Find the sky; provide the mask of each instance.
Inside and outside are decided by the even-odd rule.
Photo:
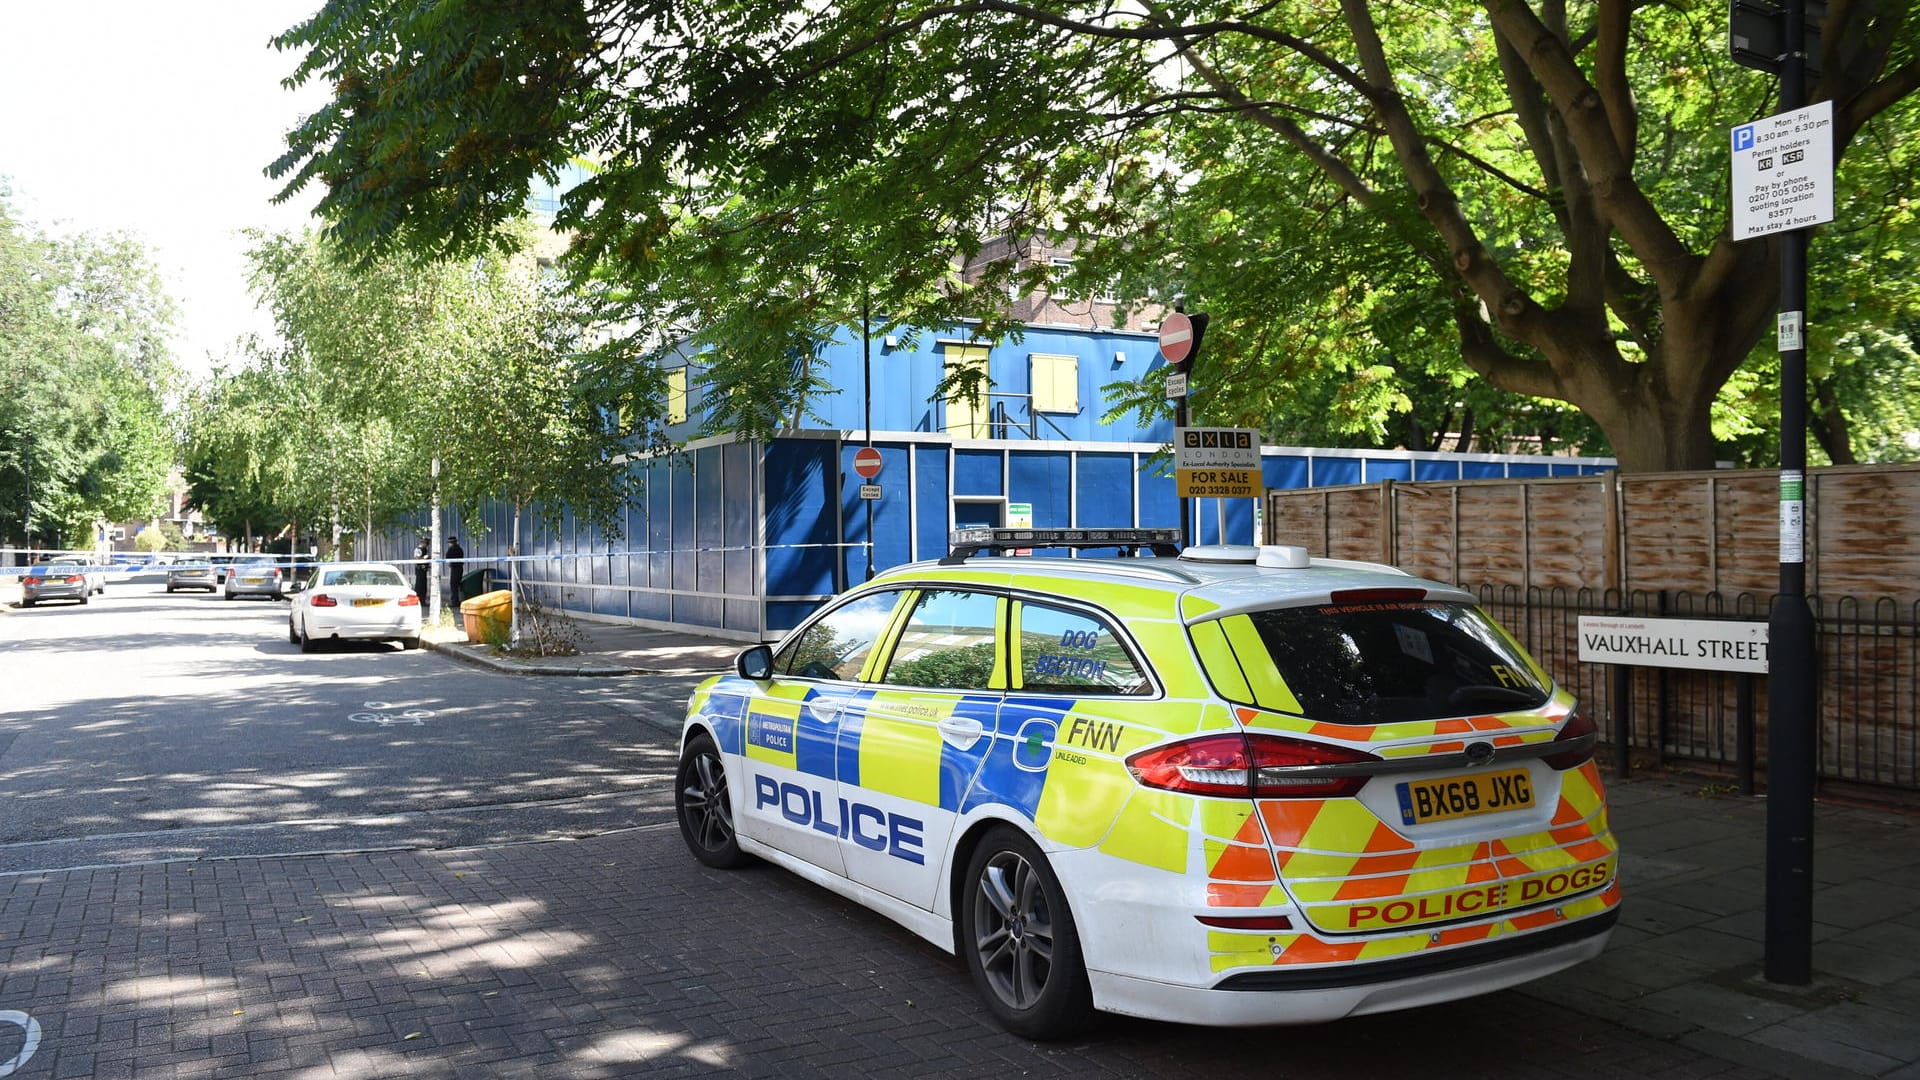
[[[270,203],[279,186],[262,171],[284,148],[283,133],[327,98],[323,83],[285,92],[280,85],[300,57],[272,49],[268,39],[318,10],[317,0],[0,0],[0,173],[16,218],[49,233],[128,231],[145,242],[177,307],[175,357],[188,373],[204,373],[246,333],[272,334],[271,319],[256,308],[246,288],[243,228],[296,230],[308,224],[316,195],[310,188],[284,206]]]

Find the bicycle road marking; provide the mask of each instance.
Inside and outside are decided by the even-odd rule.
[[[379,701],[369,701],[363,703],[364,708],[371,711],[350,713],[347,718],[354,723],[366,723],[388,726],[409,724],[415,726],[422,726],[433,714],[432,710],[416,709],[408,709],[392,713],[385,711],[396,707],[392,704]]]
[[[21,1050],[11,1059],[0,1063],[0,1077],[5,1077],[12,1074],[31,1059],[36,1051],[41,1039],[41,1028],[37,1021],[25,1012],[7,1010],[0,1012],[0,1024],[10,1024],[21,1027],[25,1034],[24,1043]]]

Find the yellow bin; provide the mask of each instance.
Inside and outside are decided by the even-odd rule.
[[[497,590],[463,601],[460,607],[464,631],[469,641],[505,641],[510,633],[512,606],[512,594],[510,590]]]

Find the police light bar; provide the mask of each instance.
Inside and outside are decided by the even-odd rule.
[[[1158,556],[1175,557],[1178,553],[1179,530],[1163,528],[1049,528],[971,527],[950,532],[951,553],[946,561],[959,561],[978,553],[1033,548],[1148,548]]]

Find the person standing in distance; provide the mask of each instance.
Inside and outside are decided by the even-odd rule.
[[[415,553],[414,580],[414,591],[423,603],[427,600],[429,591],[431,550],[429,537],[422,534]]]
[[[450,536],[445,555],[449,563],[450,587],[449,592],[450,600],[449,605],[451,609],[457,612],[462,601],[462,585],[461,578],[465,568],[460,561],[466,556],[456,536]]]

